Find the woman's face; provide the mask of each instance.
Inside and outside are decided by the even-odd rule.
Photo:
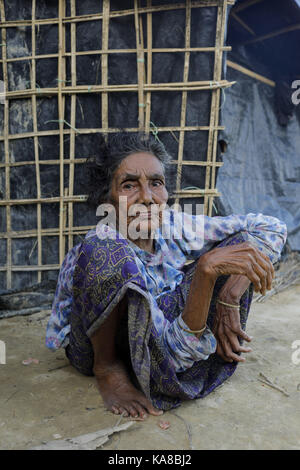
[[[163,206],[165,205],[168,199],[168,193],[165,186],[165,177],[163,167],[161,163],[154,155],[144,152],[138,152],[130,155],[124,159],[114,174],[112,182],[110,195],[111,199],[110,201],[114,206],[117,213],[118,228],[123,234],[126,227],[128,238],[133,240],[139,238],[151,238],[151,234],[161,223]]]

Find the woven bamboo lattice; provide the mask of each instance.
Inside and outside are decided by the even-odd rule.
[[[4,154],[0,160],[0,169],[3,173],[3,193],[0,202],[0,216],[4,217],[5,229],[0,235],[0,241],[5,239],[5,245],[1,245],[1,251],[0,274],[5,275],[6,285],[0,287],[9,289],[14,287],[14,272],[35,272],[37,282],[43,281],[43,273],[50,271],[57,272],[67,250],[71,248],[78,237],[86,233],[92,226],[74,223],[74,204],[85,202],[86,195],[74,193],[74,170],[85,161],[86,154],[81,159],[76,150],[76,135],[118,132],[116,128],[109,126],[109,96],[118,93],[136,93],[138,97],[138,118],[136,127],[126,129],[135,133],[139,128],[151,132],[151,104],[153,92],[181,93],[180,126],[157,127],[155,132],[169,132],[178,136],[178,156],[172,162],[177,168],[176,190],[174,196],[176,203],[183,198],[204,198],[204,212],[211,216],[213,199],[219,195],[215,187],[216,169],[223,163],[216,161],[218,131],[223,129],[219,124],[219,115],[221,91],[232,84],[222,79],[222,64],[223,52],[231,49],[224,46],[227,6],[234,4],[233,0],[212,0],[190,1],[153,6],[151,0],[145,1],[142,8],[137,0],[133,0],[131,10],[111,10],[110,0],[104,0],[102,12],[84,15],[77,14],[76,0],[69,0],[70,15],[66,15],[66,0],[58,0],[58,17],[36,19],[37,0],[32,0],[32,19],[10,21],[5,19],[5,0],[0,0],[2,57],[1,62],[3,79],[6,91],[3,107],[3,131],[0,137],[0,151]],[[185,44],[183,48],[153,48],[152,19],[154,13],[180,9],[185,16]],[[194,9],[214,6],[217,10],[215,45],[208,47],[191,47],[191,16]],[[184,53],[184,63],[181,82],[163,83],[153,83],[152,54],[163,53]],[[186,121],[187,95],[193,91],[208,90],[211,94],[209,126],[187,126]],[[137,83],[109,84],[109,56],[124,53],[136,56]],[[134,21],[136,37],[136,49],[109,49],[109,28],[111,19],[125,17]],[[85,94],[101,95],[101,128],[76,128],[76,113],[80,112],[78,97]],[[24,184],[36,185],[36,198],[12,198],[11,173],[21,166],[35,166],[35,181],[24,181]],[[76,51],[77,27],[83,22],[88,23],[96,20],[101,22],[101,49],[85,51]],[[8,57],[6,48],[7,38],[10,28],[31,28],[31,55]],[[77,62],[80,56],[100,56],[101,70],[101,85],[92,83],[84,85],[77,84]],[[213,75],[209,81],[189,81],[190,54],[199,52],[214,54]],[[184,160],[185,134],[192,131],[206,131],[208,138],[207,154],[204,160]],[[16,133],[10,131],[10,114],[15,100],[29,100],[32,117],[32,127],[29,131]],[[57,127],[50,130],[40,129],[37,99],[56,97],[58,106]],[[47,54],[38,54],[36,48],[36,34],[44,25],[58,25],[58,51]],[[57,87],[40,87],[36,79],[37,61],[43,59],[57,59]],[[36,209],[36,228],[17,230],[12,227],[12,208],[20,206],[34,205]],[[30,84],[24,89],[9,89],[9,67],[21,61],[28,61],[30,69]],[[41,192],[41,173],[44,165],[59,167],[59,195],[47,197]],[[205,168],[205,186],[200,189],[182,189],[182,169],[188,165]],[[31,252],[36,252],[36,262],[29,265],[13,263],[14,242],[31,239]],[[10,144],[19,139],[32,139],[34,152],[31,160],[15,160],[11,158]],[[59,140],[59,158],[40,159],[40,139],[55,135]],[[44,237],[57,237],[59,257],[56,264],[50,264],[44,261],[42,248]],[[56,203],[60,209],[57,227],[47,228],[42,227],[42,211],[44,204]],[[66,27],[70,32],[70,51],[66,47]],[[66,98],[70,99],[70,113],[66,121]],[[71,72],[67,81],[66,66],[68,60]],[[67,156],[65,146],[66,135],[69,140]],[[66,168],[68,168],[68,176],[66,184]]]

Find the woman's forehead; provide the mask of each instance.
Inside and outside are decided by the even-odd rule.
[[[157,157],[150,153],[142,152],[131,154],[124,159],[119,166],[115,173],[115,177],[121,177],[122,174],[129,173],[134,174],[138,176],[143,174],[147,175],[152,173],[164,175],[164,169],[162,164]]]

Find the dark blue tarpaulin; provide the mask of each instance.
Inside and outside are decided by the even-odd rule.
[[[224,165],[219,171],[217,181],[217,188],[222,193],[221,200],[222,211],[226,214],[237,213],[260,212],[278,217],[286,223],[288,228],[288,241],[292,250],[300,250],[300,104],[295,109],[292,116],[286,126],[280,126],[275,106],[275,88],[265,84],[228,67],[226,79],[238,81],[232,88],[226,90],[225,101],[222,107],[222,123],[227,129],[220,134],[220,138],[226,141],[228,145],[227,149],[223,156]]]

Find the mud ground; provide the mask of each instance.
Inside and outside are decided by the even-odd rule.
[[[247,360],[244,364],[240,364],[234,376],[206,398],[187,402],[176,409],[165,413],[163,417],[149,417],[143,422],[135,422],[129,429],[113,435],[102,448],[112,450],[135,450],[246,449],[282,449],[287,450],[300,449],[300,364],[293,363],[292,357],[300,357],[292,346],[293,342],[300,339],[300,284],[271,297],[263,303],[253,303],[246,332],[254,337],[252,344],[253,352],[245,356]],[[28,449],[54,439],[72,437],[92,432],[115,425],[119,418],[105,410],[93,377],[84,377],[69,366],[63,351],[51,352],[43,344],[48,315],[44,312],[31,315],[0,320],[0,339],[6,343],[6,364],[0,364],[0,449]],[[271,387],[260,381],[261,373],[286,393]],[[164,430],[158,426],[162,419],[169,421],[170,427]],[[39,360],[25,366],[22,361],[31,357]]]

